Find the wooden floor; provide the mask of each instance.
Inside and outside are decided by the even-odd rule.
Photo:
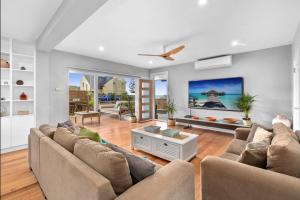
[[[27,150],[23,150],[1,155],[1,199],[6,200],[10,199],[27,200],[39,200],[44,198],[38,183],[30,170],[29,171],[27,160]],[[100,127],[95,120],[92,124],[88,119],[85,123],[86,127],[96,131],[100,134],[102,138],[108,141],[134,152],[135,154],[142,155],[157,163],[164,165],[168,163],[168,161],[152,156],[141,151],[131,150],[130,143],[131,139],[130,134],[130,130],[133,128],[152,124],[156,124],[160,126],[167,126],[164,122],[153,121],[144,123],[135,124],[131,124],[124,120],[120,121],[109,116],[102,116]],[[200,200],[200,162],[206,155],[219,155],[223,153],[232,139],[232,135],[223,133],[194,128],[183,130],[186,132],[194,133],[199,135],[198,142],[197,156],[190,161],[194,166],[195,170],[195,183],[196,199]],[[183,126],[175,126],[176,129],[182,130]]]

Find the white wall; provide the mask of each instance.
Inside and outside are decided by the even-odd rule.
[[[68,72],[70,68],[75,67],[83,69],[94,70],[105,72],[116,73],[144,77],[149,77],[149,70],[121,64],[93,58],[74,54],[60,51],[53,51],[49,53],[38,52],[37,57],[38,62],[37,67],[38,72],[37,75],[37,85],[40,85],[37,91],[37,118],[39,122],[38,124],[45,123],[55,124],[58,122],[64,121],[69,118],[68,114],[69,110],[68,103],[69,99],[68,88]],[[58,87],[58,91],[54,89]]]
[[[257,101],[254,106],[253,111],[250,115],[253,121],[263,124],[267,126],[271,126],[271,120],[277,114],[286,114],[292,118],[292,91],[291,76],[292,72],[291,63],[291,45],[274,48],[239,54],[233,55],[233,65],[231,68],[213,69],[209,70],[197,71],[194,68],[194,63],[190,63],[167,67],[150,70],[150,74],[153,73],[163,71],[168,71],[169,77],[168,82],[169,93],[170,97],[174,99],[178,111],[176,116],[183,116],[189,114],[188,105],[188,81],[193,80],[210,79],[232,77],[244,77],[244,86],[245,92],[253,95],[257,95]],[[196,114],[203,117],[213,115],[221,118],[224,117],[237,117],[242,118],[241,113],[237,112],[221,111],[214,111],[202,110],[193,110],[191,114]]]
[[[36,125],[38,126],[44,123],[48,123],[49,122],[50,110],[50,78],[49,73],[50,75],[49,58],[49,53],[44,52],[42,51],[38,51],[36,57],[36,110]]]
[[[299,75],[300,71],[300,23],[299,23],[297,32],[296,32],[294,41],[292,47],[292,62],[295,72],[294,70],[293,79],[294,86],[293,91],[294,91],[293,96],[294,102],[293,100],[293,105],[294,111],[293,110],[294,121],[294,125],[293,123],[294,130],[300,130],[300,85],[300,79]]]

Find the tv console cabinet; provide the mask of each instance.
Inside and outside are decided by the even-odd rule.
[[[240,121],[236,123],[229,123],[222,121],[224,120],[209,121],[205,119],[194,119],[190,118],[180,117],[181,118],[176,118],[176,122],[182,124],[196,125],[198,127],[205,129],[223,132],[234,133],[234,131],[236,128],[245,127],[243,128],[248,128],[251,126],[246,126]]]

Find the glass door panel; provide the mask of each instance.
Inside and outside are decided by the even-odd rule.
[[[153,81],[151,80],[140,79],[139,82],[139,121],[143,121],[152,119],[153,117]]]

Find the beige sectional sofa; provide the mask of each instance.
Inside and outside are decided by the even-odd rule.
[[[115,199],[120,200],[178,200],[195,200],[194,181],[194,170],[192,164],[182,161],[176,160],[157,170],[154,174],[135,184],[118,196],[114,190],[110,181],[101,174],[81,160],[69,151],[52,139],[53,134],[49,137],[36,128],[32,128],[28,138],[29,140],[29,165],[37,179],[47,199],[52,200],[111,200]]]
[[[284,168],[289,169],[289,164],[294,171],[290,172],[297,175],[295,176],[287,175],[282,173],[274,172],[277,170],[282,170],[282,168],[270,169],[270,166],[263,168],[256,167],[241,163],[239,161],[240,156],[251,139],[250,133],[250,129],[246,128],[238,128],[235,133],[235,137],[224,154],[219,157],[207,156],[201,163],[201,174],[202,196],[202,200],[283,200],[300,200],[300,180],[299,173],[300,167],[299,158],[300,160],[299,149],[296,154],[293,149],[293,159],[289,159],[289,161],[284,161],[284,159],[288,159],[288,155],[282,158],[274,156],[271,159],[286,165]],[[277,138],[276,145],[284,145],[284,140],[280,141],[281,138],[288,138],[293,141],[297,148],[300,148],[299,140],[300,132],[294,133],[282,131],[285,133],[280,133]],[[271,147],[273,144],[274,137],[268,151],[268,155],[269,157]],[[295,135],[298,134],[298,145],[296,142]],[[282,150],[287,150],[287,147]]]

